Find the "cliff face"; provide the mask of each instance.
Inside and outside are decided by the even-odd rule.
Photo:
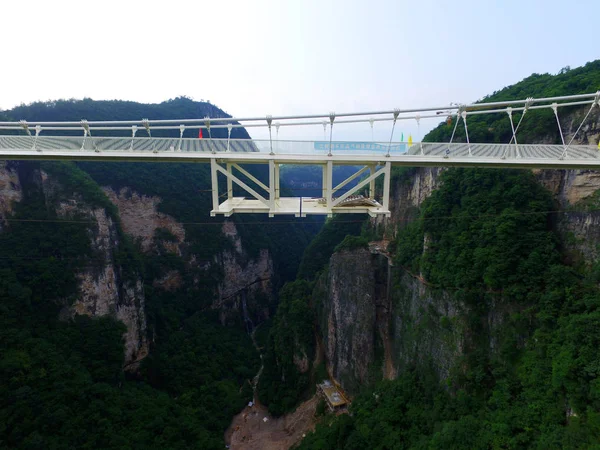
[[[15,163],[3,161],[0,164],[0,231],[2,231],[5,217],[12,212],[14,203],[21,201],[23,194]]]
[[[369,381],[372,366],[377,358],[381,361],[383,347],[377,320],[389,307],[385,293],[385,275],[387,271],[384,258],[378,258],[365,249],[353,251],[344,251],[334,254],[331,259],[328,272],[321,276],[315,290],[314,304],[319,305],[318,318],[328,372],[347,389],[352,391]]]
[[[232,244],[231,249],[224,250],[215,256],[215,263],[222,269],[223,277],[218,286],[218,292],[213,304],[213,308],[218,309],[223,323],[231,322],[242,313],[244,321],[261,321],[269,317],[269,306],[273,301],[273,281],[274,271],[272,258],[268,249],[261,249],[256,258],[250,258],[244,249],[241,239],[234,223],[226,220],[222,226],[222,233],[229,238]]]
[[[182,257],[187,271],[193,271],[195,284],[201,283],[211,268],[218,268],[222,275],[215,290],[212,308],[218,310],[223,323],[232,323],[241,318],[245,321],[243,301],[247,302],[247,315],[255,322],[269,316],[267,305],[273,300],[272,280],[274,273],[272,258],[268,250],[262,249],[256,258],[249,257],[243,246],[234,222],[226,221],[222,224],[221,232],[230,240],[231,245],[214,256],[212,260],[201,260],[190,251],[190,244],[186,239],[185,227],[172,217],[158,211],[157,206],[163,201],[160,197],[144,195],[124,187],[117,192],[106,186],[103,191],[118,208],[124,231],[138,241],[143,252],[148,254],[156,253],[158,249]],[[184,287],[184,276],[176,270],[170,270],[154,282],[155,287],[171,291]],[[160,239],[160,231],[166,232],[170,235],[168,239]]]
[[[47,208],[54,211],[57,217],[63,219],[76,219],[90,222],[87,232],[95,264],[81,268],[76,275],[78,280],[77,295],[73,303],[64,307],[59,315],[65,319],[80,313],[96,317],[108,315],[123,322],[127,328],[124,338],[124,348],[126,368],[135,369],[137,365],[148,353],[148,340],[146,334],[146,320],[144,308],[145,298],[140,277],[124,279],[122,267],[115,262],[115,252],[119,245],[118,226],[104,209],[91,207],[78,193],[67,198],[63,193],[63,187],[58,180],[41,170],[20,171],[19,163],[1,162],[0,167],[0,231],[2,231],[3,218],[12,212],[15,204],[23,200],[24,196],[22,185],[29,184],[35,186],[43,194]],[[20,178],[24,176],[28,178],[27,182]]]

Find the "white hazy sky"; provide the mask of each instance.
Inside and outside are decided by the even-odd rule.
[[[0,71],[0,110],[38,100],[67,98],[120,99],[154,103],[182,95],[208,100],[235,116],[336,112],[444,105],[453,102],[470,102],[534,73],[556,73],[564,66],[576,67],[600,57],[597,27],[600,10],[599,0],[468,0],[456,1],[422,0],[326,0],[98,1],[29,0],[25,3],[2,1],[0,36],[2,44]],[[397,129],[420,139],[414,122]],[[376,137],[389,136],[390,125],[376,125]],[[420,135],[436,123],[423,123]],[[364,138],[370,138],[369,126],[364,124]]]

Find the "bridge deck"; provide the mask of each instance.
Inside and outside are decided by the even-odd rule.
[[[389,161],[395,164],[414,166],[470,166],[544,168],[600,168],[600,153],[596,145],[572,145],[566,149],[561,145],[536,144],[532,145],[441,143],[417,143],[410,146],[406,143],[336,142],[331,143],[314,141],[276,141],[208,139],[93,137],[95,138],[42,136],[37,138],[28,136],[5,135],[0,137],[0,159],[102,160],[150,161],[208,162],[213,159],[251,163],[265,163],[270,159],[285,163],[321,164],[331,159],[338,164],[356,164]]]

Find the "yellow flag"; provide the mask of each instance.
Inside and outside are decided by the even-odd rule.
[[[598,148],[600,151],[600,140],[598,143]]]
[[[409,135],[408,140],[408,145],[411,146],[412,146],[413,141],[412,136],[413,135]],[[599,147],[600,149],[600,145],[599,143]]]

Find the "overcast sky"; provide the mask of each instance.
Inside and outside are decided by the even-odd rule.
[[[67,98],[120,99],[154,103],[182,95],[208,100],[235,116],[302,113],[340,112],[443,105],[453,102],[470,102],[534,73],[555,73],[565,66],[576,67],[600,57],[598,34],[599,0],[468,0],[456,1],[410,0],[324,0],[98,1],[31,0],[23,2],[2,2],[1,17],[0,110],[38,100]],[[416,123],[403,124],[398,131],[417,135]],[[390,125],[376,125],[376,137],[389,136]],[[357,133],[370,137],[369,125],[361,125]],[[423,123],[420,135],[436,123]]]

